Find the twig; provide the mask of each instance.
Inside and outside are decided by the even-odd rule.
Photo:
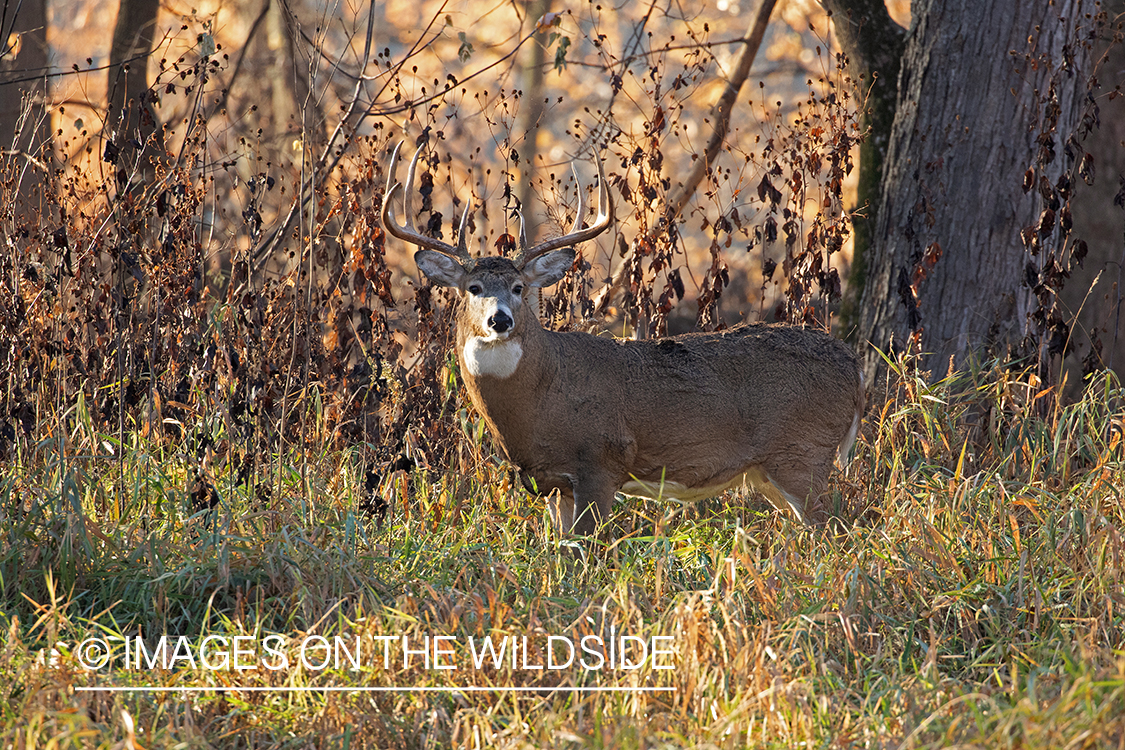
[[[141,60],[146,60],[155,54],[155,50],[147,54],[137,55],[122,61],[98,66],[94,66],[82,69],[76,67],[70,70],[51,72],[53,65],[41,68],[32,68],[20,69],[25,73],[38,70],[43,72],[36,75],[26,76],[21,78],[9,79],[0,82],[0,86],[6,86],[20,83],[41,81],[45,78],[59,78],[65,76],[104,71],[112,68],[119,67]]]
[[[20,156],[24,158],[35,167],[45,173],[49,171],[47,166],[40,160],[30,153],[25,151],[16,149],[17,150],[6,150],[0,151],[0,155],[7,156]]]
[[[298,211],[303,209],[310,199],[309,191],[303,191],[302,197],[294,202],[283,224],[272,232],[252,253],[251,257],[256,271],[260,270],[266,261],[292,227]],[[338,164],[343,157],[344,149],[338,149],[331,162],[326,164],[327,157],[333,153],[335,141],[344,126],[355,113],[359,103],[359,94],[367,78],[360,76],[357,80],[355,91],[344,116],[338,124],[313,173],[330,173]],[[377,110],[370,106],[360,117],[357,126],[369,117],[377,116],[382,117],[400,113],[442,97],[447,93],[443,89],[423,98],[408,101],[396,106]],[[461,80],[462,84],[484,74],[491,69],[512,58],[536,32],[532,31],[523,37],[509,53]],[[419,41],[396,67],[400,69],[414,55],[434,20],[430,24],[421,36]],[[434,19],[439,18],[444,9],[444,4],[434,15]],[[387,83],[379,93],[386,89]],[[372,99],[378,99],[378,94]]]
[[[239,55],[236,61],[230,76],[223,90],[220,104],[217,108],[220,112],[226,109],[234,83],[238,77],[247,54],[251,46],[251,42],[268,13],[271,0],[266,0],[261,11],[251,26],[244,42],[241,46]]]
[[[328,159],[336,149],[337,140],[345,127],[356,111],[364,82],[361,77],[356,83],[346,111],[329,138],[317,162],[310,171],[310,178],[304,182],[281,227],[274,231],[266,241],[253,251],[251,260],[255,265],[255,270],[259,270],[265,259],[275,251],[277,246],[288,233],[297,217],[311,199],[311,191],[306,189],[306,185],[320,174],[331,172],[342,158],[344,149],[341,149],[329,165]],[[369,59],[374,31],[375,0],[369,0],[369,13],[362,65],[366,65]]]
[[[668,223],[676,218],[693,195],[697,187],[719,153],[729,129],[729,124],[738,93],[745,81],[762,42],[776,0],[762,0],[749,29],[735,69],[711,114],[711,119],[714,125],[712,134],[705,148],[703,158],[696,158],[692,170],[673,195],[666,200],[662,223]]]

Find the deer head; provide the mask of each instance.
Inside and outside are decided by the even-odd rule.
[[[463,304],[458,319],[465,366],[472,375],[509,376],[521,360],[523,349],[520,339],[528,328],[537,328],[539,323],[528,301],[532,289],[547,287],[559,281],[572,266],[576,255],[572,246],[595,237],[612,224],[614,212],[601,162],[597,162],[599,181],[598,214],[589,228],[581,228],[584,212],[583,189],[578,185],[578,207],[574,225],[568,234],[528,247],[523,217],[521,212],[518,251],[513,258],[496,257],[472,258],[467,249],[467,222],[472,205],[466,205],[460,221],[457,247],[420,233],[413,225],[412,197],[414,180],[421,149],[416,152],[409,166],[404,194],[405,225],[394,222],[393,201],[404,185],[394,181],[401,141],[392,154],[382,212],[384,224],[391,235],[422,248],[413,255],[417,266],[433,284],[457,289],[461,293]]]

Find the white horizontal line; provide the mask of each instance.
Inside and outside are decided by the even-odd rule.
[[[600,687],[560,686],[451,686],[447,687],[343,686],[311,687],[263,686],[231,686],[182,687],[148,686],[127,687],[115,686],[75,686],[77,692],[152,692],[156,693],[241,691],[246,692],[427,692],[588,692],[677,692],[677,687],[635,687],[613,686]]]

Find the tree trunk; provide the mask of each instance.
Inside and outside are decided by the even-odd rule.
[[[1034,298],[1024,283],[1029,257],[1021,242],[1020,229],[1035,224],[1042,206],[1037,191],[1024,192],[1023,177],[1039,150],[1041,92],[1046,92],[1070,41],[1072,26],[1085,9],[1082,0],[1056,0],[1052,3],[1018,0],[914,0],[912,23],[902,61],[896,115],[886,158],[880,202],[867,265],[870,270],[861,309],[860,337],[876,347],[901,349],[914,332],[919,334],[924,366],[941,376],[950,362],[959,366],[968,353],[990,348],[997,351],[1024,335]],[[1077,73],[1062,77],[1058,88],[1058,121],[1050,137],[1062,156],[1062,140],[1075,129],[1085,78],[1080,59]],[[864,358],[869,377],[873,377],[880,359],[872,349]],[[1058,157],[1045,174],[1053,185],[1066,160]],[[934,266],[928,267],[936,252],[942,253]],[[1025,54],[1032,54],[1037,64],[1028,64]]]
[[[528,243],[535,243],[542,221],[532,220],[533,192],[533,183],[535,171],[535,157],[539,155],[538,139],[544,108],[545,33],[541,33],[532,39],[523,59],[521,108],[517,131],[522,137],[518,150],[521,174],[517,194],[521,209],[525,218]],[[534,26],[540,18],[550,11],[551,0],[531,0],[526,5],[528,20]]]
[[[25,0],[9,8],[0,43],[3,53],[0,57],[0,150],[6,153],[5,161],[16,171],[12,196],[27,201],[35,201],[35,193],[50,162],[49,155],[41,152],[50,134],[49,116],[45,112],[47,52],[46,29],[46,0]],[[28,214],[38,216],[38,210]],[[8,82],[21,79],[19,84]]]
[[[853,258],[849,282],[849,292],[841,311],[842,329],[853,332],[858,322],[858,305],[866,282],[867,270],[866,257],[877,212],[885,159],[894,120],[901,58],[905,44],[905,30],[891,19],[883,0],[821,0],[822,4],[832,15],[835,39],[848,59],[849,74],[857,87],[860,101],[865,103],[860,121],[861,128],[869,133],[860,147],[856,207],[853,221],[854,233]]]
[[[1068,376],[1071,387],[1080,382],[1085,371],[1108,367],[1114,369],[1120,379],[1125,381],[1125,309],[1122,285],[1125,280],[1125,206],[1113,204],[1125,184],[1125,96],[1110,98],[1107,94],[1123,83],[1125,66],[1125,0],[1114,0],[1104,4],[1112,23],[1102,33],[1094,54],[1105,57],[1099,76],[1101,87],[1091,92],[1100,105],[1100,125],[1082,145],[1095,156],[1096,175],[1092,185],[1077,181],[1074,200],[1074,236],[1088,243],[1088,255],[1080,268],[1074,269],[1060,296],[1066,309],[1076,316],[1078,324],[1073,328],[1072,343],[1075,349]]]
[[[156,173],[153,159],[160,159],[164,153],[163,133],[154,105],[155,99],[150,91],[147,70],[153,48],[156,20],[159,9],[159,0],[121,0],[111,45],[108,78],[108,115],[106,121],[107,140],[114,144],[114,178],[119,192],[142,189],[153,182]]]
[[[148,95],[149,83],[147,75],[148,62],[153,48],[156,19],[159,9],[159,0],[121,0],[112,41],[108,82],[109,100],[109,117],[107,123],[119,138],[135,138],[144,142],[158,130],[151,99]]]

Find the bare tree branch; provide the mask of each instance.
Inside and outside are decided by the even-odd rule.
[[[270,6],[270,0],[266,0],[261,11],[253,22],[246,38],[240,48],[239,54],[224,88],[219,102],[212,110],[220,112],[227,109],[231,92],[244,64],[247,53],[251,47],[251,43],[267,16]]]
[[[747,77],[765,34],[776,0],[762,0],[749,28],[733,73],[711,114],[713,130],[702,157],[695,159],[692,170],[676,191],[666,201],[663,222],[667,223],[678,217],[716,158],[725,140],[737,96]]]
[[[370,79],[362,75],[357,78],[355,88],[344,115],[329,138],[328,143],[313,170],[314,180],[334,170],[343,157],[345,149],[337,147],[339,137],[346,127],[357,127],[368,117],[382,117],[406,111],[444,96],[445,92],[440,89],[424,97],[404,102],[398,105],[378,110],[371,104],[360,115],[359,110],[363,85]],[[294,200],[284,222],[267,236],[251,253],[255,271],[260,270],[268,258],[280,245],[293,226],[299,211],[304,209],[312,196],[305,188],[300,197]],[[513,49],[499,59],[489,64],[459,82],[464,83],[511,59],[536,32],[534,28],[527,35],[520,39]],[[402,68],[423,45],[422,41],[435,21],[442,16],[446,6],[442,5],[433,16],[430,23],[420,36],[419,43],[406,54],[396,68]],[[368,61],[374,28],[374,16],[372,11],[369,21],[363,63]],[[389,83],[385,83],[383,87],[371,100],[376,102]],[[393,75],[386,75],[387,82],[393,79]],[[348,125],[357,116],[355,123]]]
[[[663,215],[653,234],[659,234],[662,229],[677,218],[691,198],[720,151],[729,130],[729,123],[739,91],[745,82],[764,37],[776,0],[761,0],[745,36],[742,47],[733,72],[711,114],[713,130],[701,157],[697,156],[691,171],[686,178],[666,201]],[[623,279],[629,265],[626,259],[611,277],[609,281],[593,298],[594,310],[603,310]]]

